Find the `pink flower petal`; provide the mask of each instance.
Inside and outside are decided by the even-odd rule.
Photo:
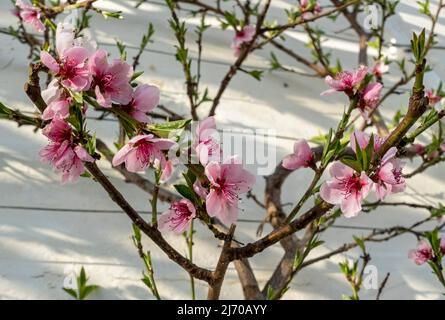
[[[42,63],[47,67],[53,72],[57,74],[60,70],[59,64],[57,62],[49,53],[45,51],[41,51],[40,56]]]

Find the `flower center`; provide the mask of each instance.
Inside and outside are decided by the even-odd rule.
[[[110,89],[115,78],[113,75],[109,74],[106,74],[102,76],[99,82],[99,86],[103,89],[108,90]]]
[[[175,214],[169,220],[170,223],[173,228],[177,227],[185,221],[190,220],[192,215],[192,213],[189,209],[187,205],[187,204],[179,202],[171,204],[171,209],[174,210]]]
[[[141,140],[137,142],[133,145],[137,148],[136,152],[136,156],[139,161],[146,164],[150,163],[156,152],[156,151],[153,144],[152,143],[145,140]]]
[[[356,194],[360,192],[364,184],[362,182],[360,178],[356,176],[352,176],[347,178],[342,179],[338,179],[340,182],[341,187],[343,191],[342,195],[343,194],[345,198],[352,194]]]
[[[64,77],[69,79],[75,77],[77,74],[77,67],[76,63],[73,59],[67,58],[65,58],[62,62],[60,66],[60,74]]]
[[[353,85],[353,77],[351,73],[347,72],[344,72],[339,75],[339,80],[341,80],[344,84],[347,87],[351,89],[352,89]]]
[[[395,167],[392,171],[395,181],[399,184],[404,182],[404,179],[402,174],[402,170],[400,169],[396,169]]]
[[[240,37],[241,38],[245,36],[245,32],[242,30],[237,32],[237,37]]]
[[[238,201],[238,196],[237,187],[235,184],[226,182],[225,179],[221,178],[223,179],[217,179],[216,182],[219,186],[214,188],[216,192],[224,197],[231,205],[235,205]]]

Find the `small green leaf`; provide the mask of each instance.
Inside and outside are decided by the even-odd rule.
[[[102,14],[105,19],[111,18],[116,19],[123,19],[122,12],[123,11],[119,11],[111,12],[102,10]]]
[[[162,123],[160,124],[151,124],[148,126],[148,130],[163,138],[167,138],[170,137],[172,132],[180,129],[184,129],[191,121],[190,119],[185,119],[187,120],[180,120]]]
[[[77,295],[76,291],[72,289],[66,288],[61,288],[72,297],[75,299],[79,298],[77,296]]]
[[[187,185],[179,184],[178,185],[174,185],[175,188],[178,192],[180,194],[185,198],[193,202],[197,199],[196,198],[195,194]]]

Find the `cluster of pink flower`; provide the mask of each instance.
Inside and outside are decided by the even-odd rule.
[[[362,201],[369,195],[371,190],[374,190],[377,197],[382,200],[387,196],[393,193],[402,192],[405,188],[405,180],[402,174],[403,164],[401,160],[396,157],[397,150],[394,146],[383,156],[375,170],[375,173],[369,176],[364,172],[357,172],[352,168],[339,161],[334,162],[330,169],[330,173],[333,179],[325,183],[321,186],[320,193],[321,198],[327,202],[336,205],[340,205],[340,208],[345,217],[355,217],[362,209]],[[315,167],[314,159],[314,155],[308,143],[304,140],[300,140],[295,143],[294,148],[294,153],[285,157],[283,161],[283,167],[289,170],[294,170],[303,167]],[[367,133],[356,131],[351,137],[350,146],[357,154],[356,146],[358,145],[361,150],[365,150],[369,143],[371,137]],[[377,152],[384,141],[385,140],[374,135],[374,152]]]
[[[103,50],[96,50],[94,45],[75,35],[74,29],[70,24],[60,23],[56,31],[56,57],[45,51],[41,51],[41,60],[54,76],[53,80],[42,94],[47,106],[42,117],[46,120],[53,120],[43,129],[50,142],[41,152],[42,159],[52,165],[56,171],[62,173],[62,182],[73,181],[85,171],[82,161],[95,161],[85,149],[76,143],[70,124],[66,120],[70,114],[70,109],[76,93],[83,92],[95,97],[98,104],[104,108],[111,108],[113,104],[122,109],[139,122],[148,123],[150,120],[146,114],[159,104],[159,89],[149,85],[139,85],[134,91],[131,85],[133,70],[131,66],[122,60],[117,59],[109,64],[107,60],[107,52]],[[234,156],[221,163],[221,149],[215,136],[216,126],[214,118],[210,117],[201,122],[197,130],[192,152],[204,168],[205,175],[196,180],[194,190],[205,202],[206,210],[211,217],[218,217],[224,224],[231,224],[237,220],[239,195],[248,191],[254,185],[255,177],[245,170]],[[150,134],[137,134],[114,155],[113,166],[124,164],[129,172],[141,172],[150,167],[160,171],[160,183],[165,181],[172,175],[174,162],[166,157],[166,151],[173,149],[178,145],[175,141]],[[182,232],[196,215],[196,209],[188,199],[172,203],[169,210],[162,215],[159,221],[160,229],[168,229],[177,232]]]
[[[216,127],[215,121],[213,117],[209,117],[201,122],[196,131],[196,139],[192,147],[192,151],[204,167],[204,175],[197,178],[193,186],[194,191],[201,200],[205,202],[205,208],[210,217],[215,217],[222,221],[224,224],[229,225],[235,222],[238,216],[238,209],[239,195],[247,192],[251,189],[255,182],[255,176],[246,171],[236,156],[232,156],[221,162],[221,149],[217,140],[214,134]],[[161,230],[170,230],[176,233],[181,233],[189,226],[191,221],[196,215],[196,208],[190,200],[184,199],[177,202],[172,203],[169,210],[163,213],[159,219],[158,223]]]
[[[79,159],[92,161],[80,147],[73,144],[70,125],[65,121],[70,115],[70,108],[73,104],[73,97],[75,93],[84,92],[95,95],[98,104],[104,108],[111,108],[113,103],[117,104],[132,117],[140,122],[147,123],[151,121],[146,114],[158,105],[160,97],[160,93],[157,87],[149,85],[139,85],[134,91],[130,83],[133,75],[133,70],[130,65],[119,59],[114,60],[110,65],[107,60],[107,53],[103,50],[95,50],[95,44],[84,37],[75,37],[74,27],[68,23],[59,23],[56,32],[56,57],[45,51],[41,51],[41,61],[55,77],[46,89],[42,91],[42,97],[47,105],[42,116],[43,120],[53,120],[45,128],[46,136],[50,139],[50,143],[41,153],[43,160],[48,162],[54,166],[57,172],[62,172],[62,181],[73,181],[84,172],[83,164],[79,163]],[[140,137],[136,137],[129,142],[142,144]],[[65,130],[66,135],[59,135],[62,126]],[[146,136],[144,141],[152,139],[152,136]],[[161,140],[156,146],[163,144]],[[168,146],[161,145],[161,149]],[[82,150],[82,154],[75,151]],[[165,161],[160,161],[163,166]],[[85,105],[82,111],[86,111]]]
[[[96,160],[89,155],[87,151],[81,146],[73,142],[72,130],[69,124],[59,117],[55,117],[43,130],[43,134],[50,140],[50,143],[40,151],[41,160],[52,165],[57,173],[62,174],[62,183],[71,182],[75,181],[79,176],[85,172],[83,161],[89,162],[93,162]]]
[[[41,10],[31,4],[25,0],[17,0],[15,4],[16,5],[16,9],[14,12],[15,15],[21,19],[24,23],[32,25],[38,32],[45,32],[45,26],[41,20]]]
[[[421,265],[428,261],[435,259],[433,250],[430,244],[423,240],[418,244],[418,246],[416,249],[410,250],[408,255],[410,259],[412,259],[417,265]],[[440,251],[442,255],[445,255],[445,237],[443,237],[440,241]]]
[[[325,95],[336,92],[343,92],[350,97],[356,94],[360,95],[357,106],[365,120],[368,120],[368,114],[377,107],[380,99],[380,96],[383,85],[379,82],[367,84],[364,88],[361,88],[364,79],[366,78],[370,71],[372,71],[374,75],[381,74],[385,71],[384,67],[381,65],[376,66],[372,70],[364,66],[359,67],[358,69],[351,72],[349,71],[345,71],[338,73],[335,77],[327,76],[325,80],[327,84],[332,88],[323,92],[322,95]]]
[[[95,51],[95,45],[81,37],[75,38],[75,30],[71,24],[59,23],[56,32],[56,57],[45,51],[41,51],[41,61],[53,74],[55,78],[44,94],[48,104],[48,109],[45,115],[45,119],[49,119],[56,115],[66,118],[69,114],[69,107],[71,103],[71,97],[69,90],[76,92],[93,90],[98,103],[102,108],[111,108],[113,103],[119,104],[131,116],[135,119],[142,122],[150,122],[146,114],[156,107],[159,102],[160,93],[158,87],[147,85],[139,85],[134,92],[130,82],[133,75],[133,70],[131,65],[119,59],[115,59],[109,64],[107,60],[107,51],[100,49]]]

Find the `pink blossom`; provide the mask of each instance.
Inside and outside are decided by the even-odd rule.
[[[426,150],[425,146],[421,145],[423,144],[415,143],[417,144],[413,144],[416,154],[420,156],[424,155]]]
[[[185,199],[181,199],[183,200],[176,201],[171,204],[170,208],[161,215],[158,220],[158,226],[159,230],[164,231],[172,231],[175,233],[179,234],[185,231],[189,226],[191,222],[196,216],[196,210],[191,201]]]
[[[251,25],[248,25],[243,27],[240,31],[236,32],[236,34],[233,40],[232,45],[232,49],[234,50],[234,54],[236,57],[239,56],[242,45],[249,42],[253,40],[256,31],[256,27]]]
[[[342,212],[347,218],[356,216],[362,209],[361,203],[368,195],[373,184],[370,178],[363,172],[360,174],[356,173],[353,169],[339,162],[334,162],[330,169],[330,174],[335,179],[325,182],[321,187],[320,194],[321,198],[327,202],[335,205],[339,205]]]
[[[41,95],[47,106],[44,111],[42,117],[43,120],[49,120],[55,117],[59,117],[64,119],[69,116],[69,107],[72,102],[72,99],[65,91],[60,85],[57,79],[53,79],[50,83],[47,88],[48,89],[43,90]]]
[[[433,252],[431,247],[428,243],[424,241],[420,241],[418,246],[416,249],[410,250],[408,255],[410,259],[412,259],[417,265],[421,265],[430,260],[433,258]]]
[[[444,254],[445,256],[445,237],[442,237],[440,243],[440,250],[443,256]]]
[[[406,186],[405,180],[403,176],[402,171],[404,164],[401,160],[395,157],[398,149],[394,147],[389,149],[382,159],[380,164],[377,170],[377,173],[374,178],[376,193],[379,199],[382,200],[390,194],[395,193],[403,192]]]
[[[376,62],[372,69],[372,73],[378,78],[380,78],[386,73],[389,71],[389,66],[382,61],[380,60]]]
[[[85,172],[85,168],[82,161],[91,162],[95,161],[82,146],[73,146],[67,139],[61,143],[59,142],[53,142],[41,150],[40,154],[42,161],[46,162],[52,165],[57,173],[62,174],[62,183],[77,181],[77,178]]]
[[[41,18],[41,13],[40,9],[34,6],[23,0],[17,0],[15,5],[19,8],[19,15],[22,20],[26,23],[31,25],[39,32],[44,32],[45,30],[45,25],[42,23]]]
[[[436,94],[433,90],[430,89],[426,91],[426,96],[428,97],[429,101],[429,106],[433,107],[434,106],[441,101],[442,97]]]
[[[308,6],[310,5],[309,0],[300,0],[300,10],[302,14],[303,19],[309,19],[311,16],[311,14],[315,14],[316,15],[320,13],[321,11],[321,7],[318,1],[316,1],[314,6],[311,8]]]
[[[57,60],[45,51],[41,51],[40,57],[42,62],[48,69],[54,73],[56,77],[60,79],[62,85],[75,91],[89,90],[91,78],[86,62],[90,55],[89,51],[84,47],[77,45],[74,36],[74,32],[71,25],[64,23],[59,23],[56,32],[56,42]]]
[[[395,157],[397,153],[397,148],[391,147],[385,154],[381,160],[376,173],[373,177],[376,193],[379,199],[382,200],[391,193],[395,193],[402,192],[406,186],[402,171],[404,164],[401,160]],[[350,144],[352,149],[357,153],[356,146],[358,143],[359,148],[363,150],[368,146],[370,138],[368,134],[356,130],[351,136]],[[374,140],[374,152],[378,151],[381,145],[384,143],[385,139],[373,134]]]
[[[133,172],[140,172],[145,170],[148,166],[152,165],[163,170],[167,165],[167,161],[162,151],[172,148],[176,143],[168,139],[156,138],[151,134],[146,135],[139,135],[134,137],[122,148],[115,154],[112,162],[113,166],[117,166],[125,162],[125,165],[128,171]]]
[[[50,140],[54,142],[62,142],[66,140],[71,140],[71,136],[72,130],[70,126],[67,122],[62,119],[58,117],[54,118],[53,120],[43,128],[42,133]]]
[[[314,155],[309,145],[306,140],[302,139],[295,142],[294,147],[294,153],[286,156],[283,160],[282,165],[285,168],[289,170],[296,170],[302,167],[306,168],[314,165]]]
[[[89,65],[90,71],[93,76],[93,85],[98,103],[103,107],[110,108],[113,102],[124,105],[129,104],[132,99],[132,93],[133,91],[130,83],[133,73],[133,68],[127,63],[119,59],[115,59],[111,64],[108,64],[107,57],[107,51],[100,49],[91,56]]]
[[[339,73],[333,79],[331,76],[327,76],[325,79],[326,84],[332,88],[324,92],[320,95],[325,95],[330,94],[336,92],[344,92],[348,95],[352,95],[354,91],[360,84],[366,76],[368,72],[368,67],[362,66],[356,70],[352,72],[348,71],[344,71]]]
[[[383,87],[384,86],[380,83],[371,83],[373,84],[368,84],[364,90],[360,100],[358,104],[358,107],[364,119],[367,120],[368,118],[367,112],[371,111],[377,107],[380,100],[380,94]]]
[[[195,141],[193,147],[195,151],[200,163],[204,166],[210,161],[215,161],[219,162],[221,159],[221,155],[222,151],[219,144],[218,137],[218,133],[216,129],[216,123],[214,117],[208,117],[199,123],[196,129],[196,136]]]
[[[160,98],[160,92],[158,87],[152,85],[144,84],[138,86],[132,95],[132,99],[129,105],[125,106],[124,109],[126,109],[130,116],[142,123],[149,123],[150,119],[147,114],[155,108],[159,104]]]
[[[255,177],[242,167],[242,164],[238,163],[236,157],[231,157],[222,164],[214,161],[208,163],[205,169],[205,174],[210,183],[210,191],[206,198],[206,208],[209,216],[216,217],[221,220],[224,224],[229,225],[233,223],[237,220],[238,212],[238,206],[239,194],[248,192],[252,187],[255,182]]]
[[[59,118],[54,118],[43,130],[43,134],[48,137],[50,143],[40,151],[41,161],[51,164],[56,172],[62,175],[62,183],[76,180],[79,176],[85,172],[83,161],[91,162],[95,161],[82,146],[73,144],[71,140],[71,128],[68,123]]]

